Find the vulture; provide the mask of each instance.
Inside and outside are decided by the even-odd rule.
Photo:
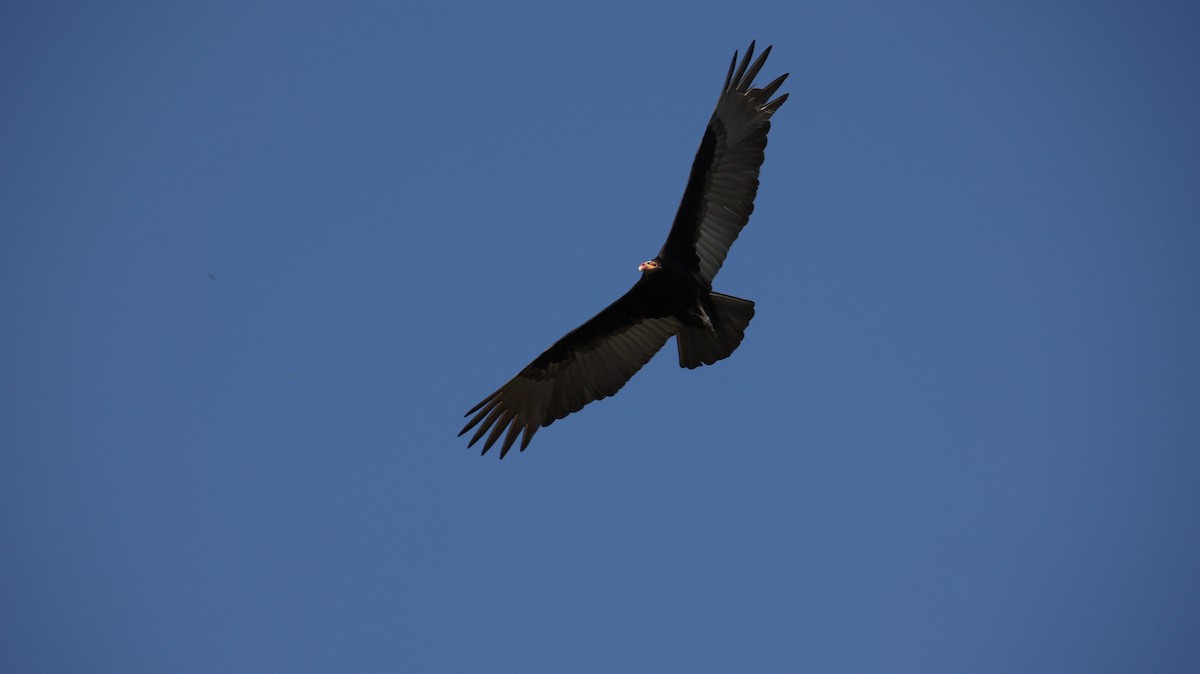
[[[539,430],[595,401],[613,395],[674,336],[677,342],[680,367],[692,369],[727,358],[738,347],[754,314],[754,302],[712,291],[712,283],[732,245],[752,213],[771,117],[789,97],[786,93],[772,98],[787,77],[786,73],[760,88],[752,84],[772,49],[768,47],[752,62],[755,46],[753,41],[739,64],[736,50],[714,111],[705,130],[667,240],[655,258],[639,264],[640,277],[632,288],[608,307],[557,341],[515,376],[465,414],[470,418],[458,436],[478,426],[468,446],[485,437],[483,455],[504,435],[500,451],[501,460],[521,434],[521,452]]]

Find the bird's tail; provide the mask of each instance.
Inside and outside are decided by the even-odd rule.
[[[686,326],[678,332],[677,338],[680,366],[691,369],[704,365],[710,365],[731,355],[743,339],[745,330],[754,315],[754,302],[714,292],[709,295],[715,310],[715,317],[712,317],[712,330],[701,327]]]

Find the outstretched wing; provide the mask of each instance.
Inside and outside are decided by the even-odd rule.
[[[770,100],[787,76],[783,75],[761,88],[750,88],[771,50],[770,46],[750,65],[755,46],[752,42],[740,64],[735,53],[717,105],[708,125],[692,167],[684,195],[669,235],[660,255],[676,265],[697,273],[710,283],[720,269],[732,244],[748,221],[758,187],[758,176],[764,157],[771,117],[788,98],[787,93]]]
[[[460,432],[460,436],[479,425],[469,444],[473,445],[491,429],[482,449],[485,454],[508,427],[499,457],[504,458],[520,432],[524,431],[520,448],[523,452],[538,429],[581,409],[588,403],[613,395],[663,347],[664,343],[682,327],[656,300],[655,289],[640,281],[628,292],[594,317],[560,339],[513,378],[469,411],[465,416],[475,415]]]

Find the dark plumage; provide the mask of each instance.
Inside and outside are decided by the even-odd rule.
[[[522,452],[540,427],[547,426],[591,402],[614,394],[675,335],[681,366],[691,369],[726,358],[737,348],[754,313],[754,302],[713,292],[711,285],[731,246],[752,213],[771,117],[787,99],[787,93],[771,99],[788,75],[782,75],[760,89],[751,86],[771,50],[770,46],[751,64],[753,41],[739,65],[736,51],[715,110],[706,129],[670,233],[657,257],[640,265],[641,277],[625,295],[559,340],[513,378],[466,413],[472,417],[459,436],[478,425],[469,446],[486,436],[483,454],[504,434],[500,457],[504,457],[522,432]]]

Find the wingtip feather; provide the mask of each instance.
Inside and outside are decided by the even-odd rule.
[[[486,419],[479,427],[474,435],[468,444],[468,447],[473,446],[487,431],[504,411],[502,407],[497,406],[491,410]],[[485,443],[484,452],[490,447],[491,443]]]
[[[494,394],[476,406],[464,416],[467,416],[477,411],[479,413],[465,425],[458,435],[460,437],[481,421],[486,414],[498,404],[499,400]]]
[[[735,74],[732,79],[731,86],[736,90],[742,81],[754,52],[756,42],[752,41],[740,63]]]
[[[789,74],[788,72],[783,74],[759,90],[761,93],[759,94],[764,101],[769,101],[771,97],[785,81]]]
[[[744,92],[748,90],[761,69],[770,53],[772,47],[768,46],[759,56],[758,58],[748,70],[740,81],[737,86],[738,91]]]
[[[505,437],[503,444],[501,448],[500,459],[503,459],[512,446],[518,435],[523,429],[524,427],[518,423],[516,419],[513,419],[510,424],[508,432]]]

